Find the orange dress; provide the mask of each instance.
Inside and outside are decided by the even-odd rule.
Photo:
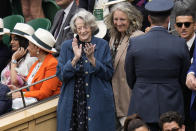
[[[62,85],[61,81],[56,77],[53,78],[37,84],[30,87],[30,91],[26,91],[24,96],[27,97],[33,97],[39,99],[37,100],[41,100],[60,93],[60,88]],[[48,54],[45,58],[42,64],[39,69],[36,73],[32,81],[32,83],[34,83],[48,77],[52,76],[56,74],[56,67],[58,62],[57,59],[50,54]],[[37,60],[32,66],[30,69],[29,74],[27,76],[26,81],[30,75],[38,62]]]

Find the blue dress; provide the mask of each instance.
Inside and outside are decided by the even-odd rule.
[[[112,61],[111,57],[110,50],[108,43],[104,40],[96,37],[92,37],[91,43],[96,45],[94,54],[96,61],[96,67],[92,66],[86,57],[85,58],[84,68],[85,76],[85,86],[87,102],[88,128],[89,131],[115,131],[115,111],[113,93],[111,85],[111,80],[113,73]],[[74,56],[74,53],[72,47],[72,40],[67,40],[62,45],[57,68],[57,76],[63,83],[57,109],[57,131],[67,131],[70,129],[70,125],[72,110],[74,93],[75,75],[76,71],[79,69],[79,65],[77,63],[76,67],[72,67],[71,62]]]

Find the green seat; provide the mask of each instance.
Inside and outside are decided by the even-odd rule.
[[[10,29],[10,33],[11,32],[16,24],[17,23],[24,23],[24,17],[20,15],[11,15],[3,18],[4,26],[6,28]],[[5,34],[4,36],[3,34],[3,43],[9,46],[10,38],[10,36]]]
[[[45,16],[47,18],[51,21],[52,24],[53,22],[53,20],[56,13],[60,8],[56,3],[54,0],[43,0],[42,5]]]
[[[51,24],[50,20],[46,18],[36,18],[38,19],[34,19],[32,20],[27,22],[27,24],[31,25],[36,31],[38,28],[42,28],[48,30],[50,30]]]

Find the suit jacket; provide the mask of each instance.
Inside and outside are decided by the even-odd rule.
[[[126,80],[126,76],[124,68],[125,58],[129,42],[129,36],[125,36],[121,44],[119,45],[117,53],[115,58],[113,68],[114,66],[114,73],[112,79],[112,84],[114,95],[116,109],[117,117],[123,117],[127,115],[129,103],[130,101],[131,92],[130,88],[129,88]],[[143,34],[144,33],[140,31],[136,31],[130,36],[133,37]],[[111,37],[110,42],[110,48],[112,48],[112,44],[114,43],[115,39],[115,37]]]
[[[60,93],[61,82],[60,81],[56,76],[55,78],[53,78],[35,85],[30,87],[30,91],[26,91],[25,96],[26,97],[34,97],[38,99],[39,100],[50,97],[50,96],[55,95]],[[45,58],[41,66],[35,75],[32,81],[32,83],[34,83],[48,77],[52,76],[56,74],[56,67],[58,62],[57,62],[56,58],[55,58],[50,54],[48,54]],[[28,78],[32,72],[38,62],[37,60],[32,66],[30,69],[29,73],[27,77],[28,80]]]
[[[191,120],[192,118],[195,122],[196,120],[196,91],[192,91],[191,101],[190,105],[191,109],[190,107],[191,111]],[[193,62],[190,67],[188,73],[190,72],[194,72],[196,75],[196,52],[194,49],[193,58]],[[193,44],[195,45],[196,43],[196,37]]]
[[[79,0],[79,8],[83,8],[91,12],[92,13],[93,13],[95,2],[95,0]]]
[[[71,39],[74,37],[74,33],[72,31],[70,27],[70,22],[72,17],[74,16],[77,9],[78,8],[75,2],[74,2],[69,12],[69,13],[66,18],[65,22],[64,22],[61,30],[55,45],[55,48],[58,52],[59,53],[61,48],[61,44],[66,40]],[[50,31],[54,36],[58,23],[60,23],[58,22],[62,23],[62,21],[59,21],[59,19],[61,15],[64,11],[64,9],[60,9],[62,10],[59,10],[56,14],[54,18],[54,21]]]
[[[168,33],[166,29],[162,27],[153,27],[149,32],[144,35],[131,39],[127,52],[125,63],[125,68],[127,80],[129,86],[132,90],[132,95],[129,110],[129,115],[134,113],[138,113],[146,122],[151,123],[158,122],[161,114],[170,111],[176,111],[184,115],[184,104],[183,99],[182,88],[186,88],[185,85],[186,74],[190,64],[188,48],[184,39],[174,36]]]

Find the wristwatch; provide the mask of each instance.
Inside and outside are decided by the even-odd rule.
[[[14,64],[17,64],[17,61],[15,60],[10,61]]]

